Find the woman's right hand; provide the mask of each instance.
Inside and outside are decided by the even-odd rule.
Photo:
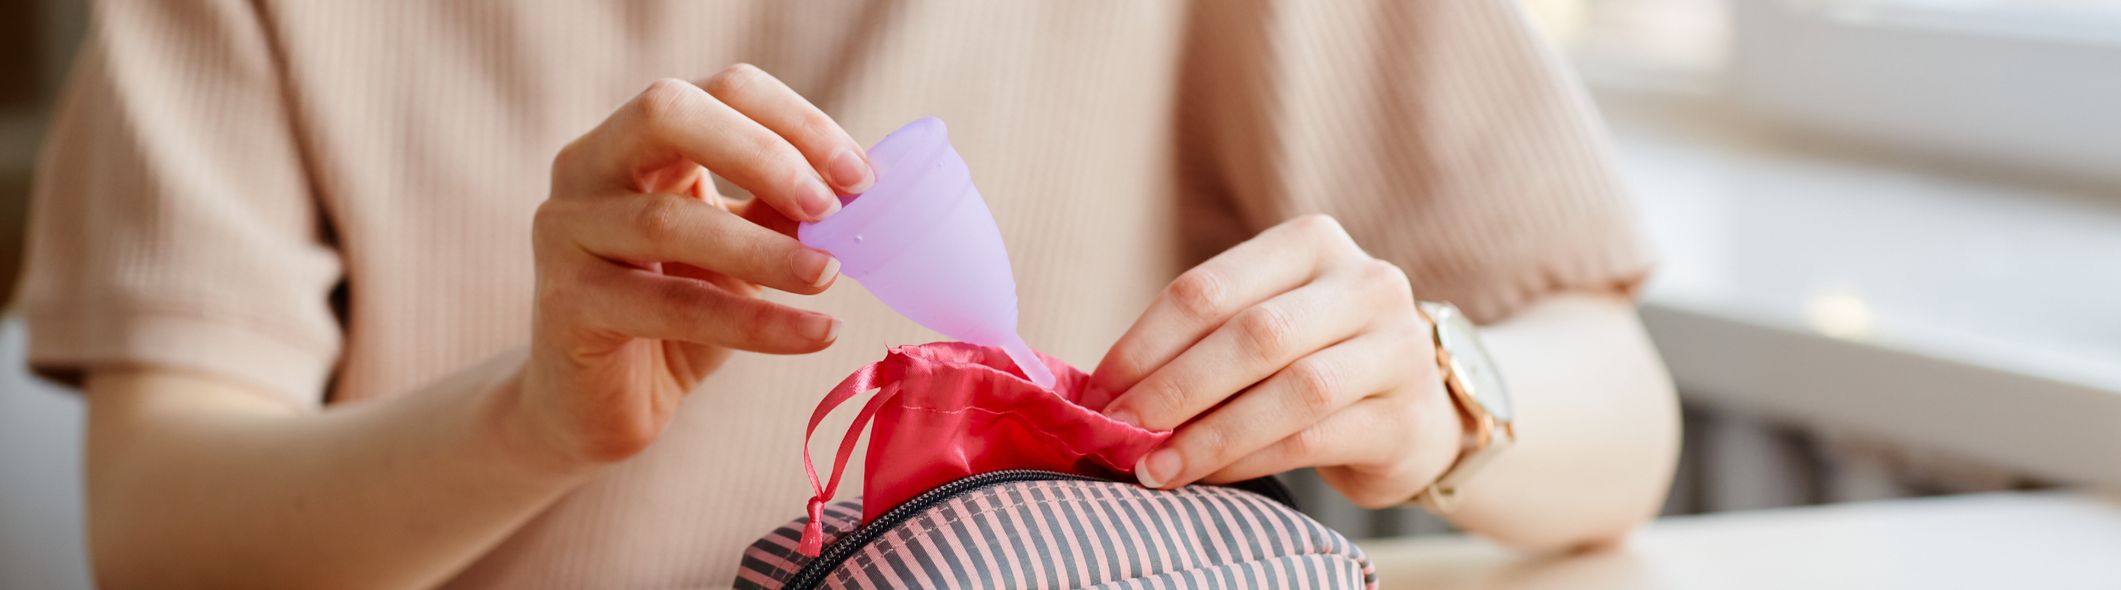
[[[780,81],[749,64],[738,64],[700,83],[666,79],[652,84],[589,132],[563,148],[553,162],[551,195],[538,209],[533,226],[536,290],[531,349],[505,420],[536,450],[570,462],[607,462],[631,456],[656,438],[684,396],[725,361],[733,349],[788,355],[818,351],[833,343],[839,322],[830,316],[768,302],[758,297],[761,287],[802,294],[820,293],[834,281],[840,265],[826,253],[803,246],[793,237],[796,222],[819,220],[840,208],[837,194],[865,191],[874,177],[863,151],[837,123]],[[714,192],[709,171],[751,192],[749,201],[727,201]]]

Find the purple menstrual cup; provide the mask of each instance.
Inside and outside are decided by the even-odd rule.
[[[803,244],[831,253],[842,263],[842,273],[856,280],[886,305],[921,325],[963,342],[1002,347],[1022,372],[1040,387],[1053,388],[1054,376],[1017,334],[1017,295],[1010,262],[992,214],[973,183],[967,165],[949,143],[944,123],[932,117],[919,119],[891,133],[868,151],[877,179],[870,190],[847,201],[841,211],[821,221],[801,224],[797,234]]]

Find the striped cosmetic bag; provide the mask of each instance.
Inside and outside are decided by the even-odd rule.
[[[1167,491],[1061,473],[1023,470],[982,474],[938,487],[864,525],[858,501],[830,503],[821,514],[826,546],[816,558],[805,557],[796,549],[809,517],[799,518],[767,534],[743,553],[736,588],[756,590],[828,588],[1318,588],[1376,588],[1375,574],[1365,554],[1346,538],[1293,509],[1281,484],[1266,478],[1227,487],[1200,485]]]
[[[1196,485],[1174,490],[1143,489],[1128,473],[1137,459],[1169,436],[1110,420],[1098,412],[1111,395],[1087,389],[1087,375],[1057,360],[1041,356],[1059,379],[1051,390],[1030,384],[999,351],[955,342],[894,348],[884,360],[862,368],[830,392],[812,415],[803,458],[814,490],[803,515],[765,535],[742,554],[736,587],[749,589],[892,588],[1375,588],[1374,572],[1366,556],[1345,537],[1300,513],[1280,482],[1266,477],[1225,486]],[[842,440],[828,477],[821,481],[806,449],[808,437],[833,408],[870,389],[876,390]],[[862,499],[831,502],[860,433],[873,421]]]

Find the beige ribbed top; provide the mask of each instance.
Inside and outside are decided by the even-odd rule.
[[[1510,1],[1152,2],[292,2],[101,2],[38,176],[25,302],[35,366],[66,377],[103,363],[153,363],[240,378],[304,404],[343,403],[398,394],[526,341],[532,276],[527,234],[555,151],[657,77],[701,78],[735,61],[751,61],[791,83],[867,143],[919,115],[943,117],[1003,229],[1021,286],[1024,332],[1035,347],[1090,367],[1167,280],[1204,255],[1299,212],[1334,213],[1370,251],[1404,266],[1424,297],[1451,300],[1490,321],[1554,289],[1628,287],[1649,264],[1608,165],[1598,126],[1582,94]],[[744,544],[801,511],[807,488],[796,451],[806,413],[836,380],[892,345],[935,339],[845,280],[824,296],[788,299],[846,319],[838,344],[822,354],[794,357],[740,355],[700,387],[656,446],[569,495],[461,576],[460,587],[660,587],[728,584]]]

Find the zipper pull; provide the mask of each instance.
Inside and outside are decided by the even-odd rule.
[[[801,535],[799,544],[798,552],[806,557],[816,558],[822,550],[823,535],[821,523],[824,500],[813,496],[808,502],[806,508],[808,518]]]

